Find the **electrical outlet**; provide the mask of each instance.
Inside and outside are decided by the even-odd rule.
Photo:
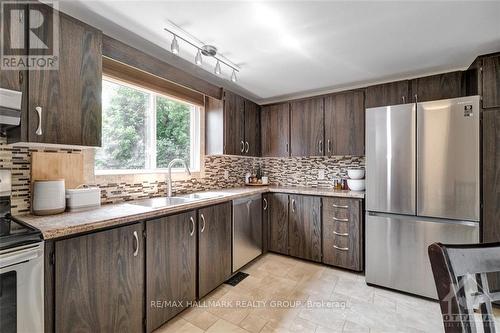
[[[318,179],[320,180],[324,180],[325,178],[325,171],[324,169],[320,169],[319,171],[318,169]]]
[[[230,171],[226,170],[224,172],[224,179],[227,180],[229,179],[229,172]]]

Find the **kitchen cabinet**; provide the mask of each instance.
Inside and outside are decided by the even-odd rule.
[[[410,97],[410,84],[408,80],[399,81],[382,84],[374,85],[366,88],[365,91],[366,96],[365,99],[366,108],[378,107],[383,106],[410,103],[413,101],[413,97]]]
[[[430,101],[434,100],[447,99],[466,96],[466,76],[463,71],[456,71],[447,73],[423,77],[415,79],[412,84],[413,94],[417,99],[418,102]]]
[[[494,54],[496,55],[485,56],[482,61],[482,85],[483,89],[482,98],[482,108],[500,108],[500,54]]]
[[[289,103],[281,103],[262,107],[261,114],[261,127],[262,149],[262,157],[286,157],[290,155],[290,116]]]
[[[236,94],[226,90],[222,101],[217,100],[209,97],[205,97],[206,127],[206,132],[205,142],[207,154],[220,154],[250,156],[260,156],[261,150],[260,117],[260,106]]]
[[[20,127],[10,130],[7,137],[9,143],[22,141],[26,142],[56,144],[88,146],[101,146],[101,127],[102,33],[98,30],[63,13],[59,13],[58,65],[58,70],[30,70],[17,80],[22,83],[22,87],[27,102],[22,110],[21,123]],[[36,31],[41,36],[52,33],[52,19],[57,16],[48,16],[42,27]],[[52,10],[49,6],[37,5],[37,10]]]
[[[289,253],[291,256],[314,261],[321,261],[321,197],[298,195],[290,195],[289,218],[288,229],[289,227],[288,238]]]
[[[323,225],[322,236],[323,240],[322,249],[323,254],[322,263],[357,271],[363,271],[363,227],[362,202],[360,199],[324,197],[322,210],[323,214]]]
[[[142,236],[143,224],[137,223],[131,225],[58,241],[55,242],[55,252],[54,256],[55,332],[143,332],[144,290],[144,240]]]
[[[345,155],[364,156],[364,146],[365,118],[364,95],[363,91],[352,91],[343,93],[333,94],[326,97],[324,102],[325,126],[325,156]]]
[[[297,101],[292,102],[290,106],[290,122],[291,144],[290,146],[291,156],[322,156],[324,152],[324,111],[323,98],[314,98]]]
[[[231,202],[227,202],[220,204],[200,209],[198,212],[198,296],[201,298],[206,295],[225,281],[231,274]]]
[[[260,123],[260,107],[256,104],[248,100],[245,100],[244,103],[245,126],[244,130],[245,134],[245,148],[244,155],[255,156],[261,156],[261,146]]]
[[[187,302],[194,301],[196,296],[196,210],[152,220],[146,222],[146,233],[147,237],[146,248],[146,305],[147,331],[150,332],[159,327],[179,313],[187,306]],[[163,300],[178,302],[179,306],[160,307],[152,306],[157,301]]]
[[[269,223],[269,251],[275,252],[283,254],[288,254],[288,230],[289,212],[288,208],[289,198],[287,194],[273,193],[267,196],[268,204],[267,202],[267,207]]]

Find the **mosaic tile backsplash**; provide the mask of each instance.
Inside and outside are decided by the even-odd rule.
[[[175,193],[186,193],[207,190],[243,186],[246,173],[261,167],[263,173],[269,177],[271,183],[286,186],[333,187],[333,178],[346,177],[348,168],[354,168],[365,167],[365,157],[343,156],[319,157],[263,158],[217,155],[214,156],[206,156],[204,160],[204,175],[198,178],[173,182],[173,189]],[[0,168],[7,168],[12,170],[12,214],[24,214],[30,212],[30,181],[31,153],[35,151],[56,152],[64,152],[74,154],[83,153],[82,150],[59,148],[36,148],[19,145],[10,146],[6,144],[5,138],[0,138]],[[159,180],[144,180],[133,182],[120,181],[110,182],[102,181],[103,176],[99,176],[101,181],[87,184],[100,187],[102,203],[115,203],[138,199],[166,195],[166,183],[161,176]],[[324,170],[325,176],[322,180],[318,179],[319,170]],[[224,175],[224,171],[228,171],[228,179]]]

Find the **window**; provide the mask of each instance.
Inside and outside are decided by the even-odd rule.
[[[95,160],[96,174],[117,173],[128,173],[140,171],[151,172],[167,168],[169,162],[175,158],[180,158],[186,161],[193,171],[198,171],[200,167],[200,107],[184,102],[150,90],[106,77],[103,79],[102,98],[103,117],[102,132],[102,147],[97,149]]]

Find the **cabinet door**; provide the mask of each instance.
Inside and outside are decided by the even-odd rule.
[[[146,258],[146,305],[147,331],[151,332],[186,308],[187,302],[196,300],[196,211],[188,212],[153,220],[146,222],[147,245]],[[151,305],[160,300],[165,300],[177,302],[176,306],[168,307],[156,307]]]
[[[144,243],[142,235],[143,227],[141,223],[59,241],[55,242],[55,332],[141,332],[143,328],[144,292]]]
[[[340,155],[351,155],[360,156],[364,155],[365,110],[364,105],[364,95],[362,91],[349,92],[331,95],[325,98],[325,138],[326,142],[325,155],[331,156]]]
[[[228,155],[243,155],[245,149],[244,126],[245,119],[244,106],[244,99],[238,95],[228,91],[224,91],[224,153]]]
[[[312,196],[294,195],[290,195],[289,230],[289,254],[292,256],[315,261],[321,261],[321,198]]]
[[[102,59],[102,33],[94,28],[59,12],[59,70],[33,70],[29,72],[28,138],[29,142],[91,146],[101,146],[101,121]],[[44,29],[40,28],[41,33],[51,33],[50,28]],[[52,27],[51,21],[42,27]],[[39,117],[36,108],[40,109],[41,117]]]
[[[293,102],[291,104],[291,124],[290,128],[291,138],[291,156],[322,156],[324,151],[324,121],[323,98],[313,98],[305,100]]]
[[[417,101],[420,102],[453,98],[465,96],[466,86],[465,79],[466,77],[461,70],[453,72],[429,76],[416,79],[416,88]]]
[[[289,199],[287,194],[272,193],[268,197],[269,235],[269,251],[271,251],[283,254],[288,254],[288,203]]]
[[[400,81],[383,84],[376,85],[366,88],[366,101],[365,99],[366,108],[370,108],[375,107],[401,104],[410,103],[414,100],[409,97],[409,80]]]
[[[260,156],[261,149],[260,126],[260,107],[256,104],[246,99],[244,103],[245,113],[245,155],[254,156]]]
[[[323,263],[358,271],[363,271],[363,250],[362,245],[363,238],[361,201],[358,199],[336,198],[323,198]]]
[[[262,107],[261,114],[261,126],[262,148],[262,157],[286,157],[290,155],[290,124],[289,117],[290,113],[289,108],[289,102],[280,104]]]
[[[500,55],[496,54],[498,55],[486,57],[483,60],[483,102],[483,108],[489,108],[500,107]]]
[[[198,213],[198,235],[199,239],[198,248],[198,254],[199,298],[204,296],[224,282],[231,274],[231,202],[225,203],[200,209]]]

